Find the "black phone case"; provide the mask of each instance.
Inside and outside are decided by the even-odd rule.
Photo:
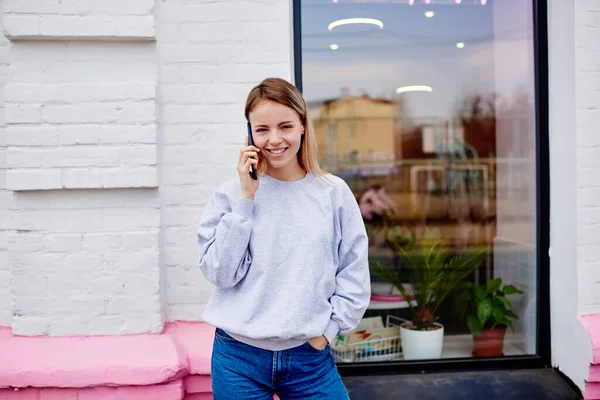
[[[253,140],[251,126],[249,122],[247,124],[248,144],[252,146],[254,146],[255,145]],[[253,165],[251,165],[249,175],[255,180],[257,180],[257,173]]]

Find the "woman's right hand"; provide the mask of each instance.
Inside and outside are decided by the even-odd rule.
[[[261,150],[254,146],[248,146],[248,140],[246,137],[245,145],[240,151],[237,169],[240,177],[241,191],[241,196],[252,201],[259,185],[258,180],[254,180],[249,174],[251,164],[257,172],[259,164],[258,154]]]

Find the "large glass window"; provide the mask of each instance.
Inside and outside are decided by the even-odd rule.
[[[344,178],[356,195],[370,239],[372,294],[370,306],[359,328],[331,344],[337,363],[521,355],[535,355],[537,339],[536,325],[536,238],[535,81],[532,1],[517,0],[301,0],[302,85],[317,136],[321,163],[324,169]]]

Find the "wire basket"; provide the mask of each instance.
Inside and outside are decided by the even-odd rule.
[[[345,343],[337,339],[330,348],[336,362],[344,363],[357,362],[374,362],[398,360],[402,358],[402,349],[399,328],[401,324],[408,321],[391,315],[387,315],[385,328],[393,328],[398,327],[398,335],[393,337],[376,338],[369,340],[365,340],[355,343]]]

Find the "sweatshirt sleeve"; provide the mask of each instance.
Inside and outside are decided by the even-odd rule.
[[[200,250],[199,266],[203,274],[208,280],[219,288],[230,288],[234,286],[244,278],[252,262],[251,254],[248,247],[252,230],[252,215],[255,201],[243,198],[239,198],[233,208],[232,208],[222,185],[213,195],[205,209],[197,231],[198,242]]]
[[[336,286],[333,296],[329,299],[333,309],[331,318],[325,329],[324,335],[331,344],[338,333],[345,334],[354,330],[362,318],[369,304],[371,292],[370,283],[370,276],[368,260],[368,238],[362,217],[357,203],[349,187],[344,184],[342,205],[339,209],[339,219],[341,238],[338,249],[339,264],[336,275]]]

